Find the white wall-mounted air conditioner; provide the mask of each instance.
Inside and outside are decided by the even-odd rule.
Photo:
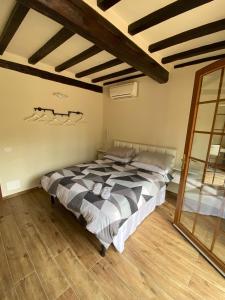
[[[124,98],[137,97],[138,87],[138,83],[136,82],[131,82],[133,83],[129,83],[115,86],[110,87],[109,90],[110,97],[113,99],[119,99]]]

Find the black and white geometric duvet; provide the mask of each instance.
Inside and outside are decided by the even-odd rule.
[[[136,168],[130,165],[124,165],[108,160],[100,160],[85,164],[81,164],[49,173],[44,176],[41,181],[42,187],[50,194],[58,198],[61,203],[69,210],[73,212],[78,218],[81,214],[87,222],[86,228],[95,235],[104,246],[108,248],[112,242],[122,224],[144,204],[157,194],[162,187],[166,184],[166,178],[160,174]],[[111,189],[110,196],[107,200],[102,199],[101,195],[94,195],[93,190],[95,183],[101,183],[103,188],[108,186]]]

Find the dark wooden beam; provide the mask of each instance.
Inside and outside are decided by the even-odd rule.
[[[182,52],[162,58],[162,63],[164,64],[169,63],[174,61],[183,59],[199,55],[215,51],[220,50],[225,48],[225,41],[220,41],[222,42],[218,42],[195,48]]]
[[[137,78],[147,76],[144,74],[139,74],[131,76],[130,76],[123,78],[108,82],[105,82],[103,85],[105,86],[116,83],[125,81]]]
[[[104,63],[91,68],[84,71],[80,72],[76,74],[76,77],[79,78],[95,73],[101,71],[115,66],[123,63],[122,61],[116,58]]]
[[[218,55],[204,58],[195,60],[193,61],[186,62],[181,64],[175,65],[174,68],[180,68],[193,65],[209,61],[218,60],[225,58],[225,54],[220,54],[222,55]]]
[[[220,31],[225,30],[225,19],[221,19],[221,20],[209,23],[195,28],[181,33],[165,39],[150,45],[149,50],[150,52],[154,52],[170,47],[187,41],[204,36]]]
[[[28,62],[31,64],[35,64],[57,48],[66,41],[74,35],[74,32],[72,32],[66,29],[67,28],[63,28],[60,30],[48,41],[38,50],[28,59]]]
[[[131,67],[132,68],[128,68],[117,72],[115,72],[111,74],[106,75],[93,79],[92,82],[95,83],[109,79],[116,77],[122,76],[128,74],[133,73],[138,71],[135,68]]]
[[[102,87],[95,85],[87,83],[70,78],[63,76],[38,69],[25,65],[0,59],[0,68],[3,68],[16,71],[22,73],[27,74],[38,77],[48,80],[76,87],[78,87],[92,91],[102,93]]]
[[[102,50],[97,47],[95,45],[91,47],[68,60],[59,65],[55,68],[55,71],[60,72],[73,66],[95,55],[102,51]]]
[[[93,43],[98,47],[107,51],[116,57],[130,65],[160,83],[165,83],[168,81],[169,75],[168,71],[164,68],[156,61],[146,53],[117,28],[83,1],[81,0],[54,0],[49,1],[43,0],[17,0],[29,7],[49,17],[62,25],[68,29],[80,35]]]
[[[185,12],[200,6],[209,2],[214,1],[212,0],[178,0],[148,15],[134,22],[128,26],[128,32],[132,35],[134,35],[140,32],[156,25],[167,20]]]
[[[117,3],[121,1],[122,0],[97,0],[97,6],[103,10],[104,11],[105,11],[110,8]]]
[[[19,27],[22,22],[27,14],[29,10],[29,8],[21,4],[16,2],[16,3],[11,13],[3,30],[0,37],[0,55],[2,55],[6,49],[12,39]]]

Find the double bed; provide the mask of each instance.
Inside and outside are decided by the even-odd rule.
[[[95,235],[101,244],[101,255],[104,256],[106,251],[112,243],[119,252],[123,252],[125,242],[138,226],[154,209],[165,201],[165,197],[166,185],[169,179],[167,175],[151,171],[138,168],[129,163],[123,163],[111,160],[106,158],[88,163],[84,163],[51,172],[42,177],[41,182],[43,189],[51,195],[52,199],[57,198],[62,205],[73,213],[77,219],[85,221],[86,229]],[[150,151],[156,153],[165,153],[174,157],[172,163],[174,164],[176,154],[176,150],[168,148],[132,143],[121,141],[114,141],[114,147],[125,147],[135,149],[136,154],[142,151]],[[95,184],[101,184],[103,189],[107,187],[110,191],[110,197],[103,199],[101,195],[96,195],[93,191]]]

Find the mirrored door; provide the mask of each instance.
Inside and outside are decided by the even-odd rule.
[[[225,272],[225,73],[225,60],[212,64],[198,71],[196,75],[192,103],[186,140],[180,188],[178,196],[177,206],[174,224],[207,258],[224,276]]]

